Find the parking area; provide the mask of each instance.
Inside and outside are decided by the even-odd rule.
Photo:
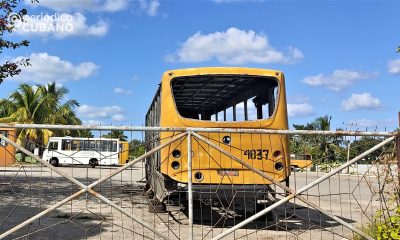
[[[158,238],[155,234],[101,201],[90,194],[84,194],[11,235],[7,239],[21,238],[29,236],[33,239],[65,238],[72,239],[135,239]],[[1,193],[0,214],[1,218],[0,230],[3,232],[78,191],[78,187],[44,166],[32,165],[21,167],[9,167],[0,169]],[[95,190],[115,203],[173,239],[188,239],[188,213],[183,200],[172,199],[167,202],[167,213],[148,213],[148,197],[144,196],[143,188],[145,183],[143,164],[139,163],[123,171],[95,188]],[[300,239],[321,238],[339,239],[351,237],[352,233],[343,226],[298,200],[295,199],[273,210],[273,219],[259,219],[234,233],[235,238],[253,239],[255,235],[259,239]],[[369,220],[368,215],[380,207],[380,200],[372,194],[377,183],[374,175],[356,175],[342,174],[335,176],[311,189],[303,194],[308,200],[348,222],[357,225]],[[233,208],[222,207],[217,204],[194,201],[194,239],[209,239],[249,217],[246,213],[237,214]],[[118,167],[64,166],[57,168],[87,185],[108,174]],[[309,172],[293,172],[290,181],[290,188],[297,189],[321,177],[323,173]],[[282,191],[276,188],[278,200],[286,194]]]

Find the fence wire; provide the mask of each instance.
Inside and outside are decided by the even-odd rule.
[[[108,129],[119,132],[117,137],[129,142],[129,149],[120,148],[114,153],[105,156],[104,152],[111,152],[111,144],[87,149],[82,138],[70,137],[82,141],[82,147],[76,146],[68,152],[59,150],[52,150],[53,157],[58,156],[58,166],[51,166],[49,159],[42,159],[46,145],[29,138],[17,140],[16,136],[1,136],[0,164],[11,158],[15,164],[0,167],[0,239],[233,239],[374,239],[374,224],[392,215],[399,204],[398,174],[394,133],[352,132],[331,132],[281,131],[216,129],[168,129],[113,127]],[[112,134],[106,127],[102,128],[79,126],[79,130],[88,130],[96,138],[107,141]],[[90,150],[99,153],[96,166],[90,165],[82,156]],[[285,148],[285,140],[289,138],[291,152]],[[120,157],[129,150],[129,157],[126,162]],[[110,166],[112,154],[119,162]],[[158,162],[155,166],[149,166],[149,161]],[[67,160],[62,164],[61,155]],[[18,129],[28,129],[29,125]]]

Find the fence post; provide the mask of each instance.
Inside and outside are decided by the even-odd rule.
[[[399,126],[398,132],[396,138],[396,146],[397,164],[398,184],[397,189],[399,197],[400,200],[400,112],[398,112]]]
[[[187,151],[188,163],[187,161],[188,167],[188,207],[189,225],[188,223],[189,230],[189,234],[188,238],[189,240],[193,240],[193,201],[192,182],[192,151],[191,142],[192,132],[188,130],[187,137]]]

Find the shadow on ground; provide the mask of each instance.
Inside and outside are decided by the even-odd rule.
[[[286,203],[276,208],[272,212],[265,215],[246,225],[246,229],[267,229],[279,231],[305,230],[324,229],[324,228],[340,226],[340,223],[333,220],[328,216],[314,209],[305,207],[301,205],[292,203]],[[246,212],[235,212],[232,207],[216,207],[211,204],[203,204],[198,201],[194,201],[193,211],[194,219],[194,224],[206,225],[218,228],[224,228],[231,227],[241,222],[255,214],[250,211]],[[349,223],[354,223],[353,219],[341,218],[343,220]],[[188,216],[188,208],[184,207],[182,210],[185,215]]]

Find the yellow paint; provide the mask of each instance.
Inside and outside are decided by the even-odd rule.
[[[290,159],[291,165],[291,166],[303,169],[304,168],[309,168],[313,166],[312,157],[312,156],[308,154],[305,154],[301,156],[297,156],[295,157]]]
[[[180,127],[235,128],[280,129],[284,130],[288,128],[284,75],[281,71],[247,68],[233,68],[221,67],[219,68],[197,68],[178,70],[173,70],[165,72],[162,78],[161,95],[161,127]],[[184,118],[179,115],[172,95],[171,80],[176,77],[195,75],[208,75],[210,74],[224,74],[255,75],[260,76],[275,77],[279,83],[279,95],[275,113],[271,118],[261,120],[229,122],[219,122],[207,121]],[[286,157],[289,153],[288,146],[288,137],[283,135],[259,134],[239,134],[217,133],[200,133],[232,154],[248,162],[254,167],[267,173],[276,180],[282,181],[290,175],[289,159]],[[203,184],[269,184],[269,182],[253,172],[245,169],[238,163],[202,142],[198,142],[192,137],[193,165],[193,182]],[[160,170],[164,174],[179,182],[187,183],[187,138],[182,141],[175,143],[161,150],[161,165]],[[244,149],[266,149],[269,153],[268,160],[257,160],[247,159],[244,153]],[[239,172],[239,176],[221,176],[216,172],[220,169],[235,169]],[[160,137],[162,143],[166,141],[173,135],[177,135],[179,133],[172,133],[162,132]],[[229,146],[221,143],[223,136],[231,136],[232,142]],[[205,178],[200,182],[196,182],[194,176],[196,172],[202,172]],[[177,159],[173,158],[171,152],[175,149],[181,150],[181,157]],[[285,167],[282,171],[275,170],[274,165],[278,161],[283,163]],[[180,168],[176,170],[172,169],[171,164],[174,160],[180,162]],[[275,151],[281,151],[280,156],[272,157]]]
[[[129,143],[125,141],[121,141],[120,144],[119,161],[119,165],[123,165],[127,163],[129,160]]]

